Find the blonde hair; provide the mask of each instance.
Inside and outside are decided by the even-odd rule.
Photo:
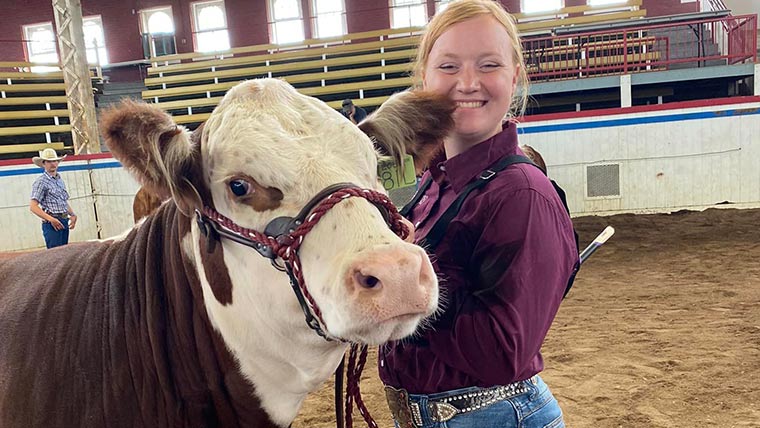
[[[484,15],[490,16],[497,20],[506,30],[512,46],[513,66],[519,66],[517,87],[510,106],[507,117],[515,117],[523,114],[527,105],[529,82],[523,57],[522,47],[515,21],[511,14],[509,14],[497,0],[456,0],[448,4],[447,8],[434,16],[426,26],[417,50],[417,56],[412,71],[415,86],[422,87],[422,75],[429,59],[430,53],[435,43],[441,35],[453,25]]]

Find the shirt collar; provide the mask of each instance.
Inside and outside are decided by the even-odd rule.
[[[515,152],[518,144],[516,123],[506,122],[502,127],[502,131],[489,139],[475,145],[460,154],[449,159],[445,159],[445,153],[442,153],[433,160],[430,170],[432,178],[439,183],[445,173],[454,191],[458,193],[474,178],[484,170],[505,156]]]

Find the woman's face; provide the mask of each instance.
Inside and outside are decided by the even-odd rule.
[[[485,15],[454,24],[440,36],[434,44],[423,72],[423,88],[446,95],[458,104],[454,115],[456,126],[449,139],[456,142],[471,145],[484,141],[501,131],[502,120],[509,110],[519,71],[513,62],[512,46],[506,30],[497,20],[490,16]]]

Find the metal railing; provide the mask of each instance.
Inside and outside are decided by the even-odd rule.
[[[660,70],[666,70],[757,62],[757,15],[745,15],[642,26],[572,34],[567,35],[523,39],[524,56],[530,79],[536,81],[576,78],[607,74],[622,74]]]

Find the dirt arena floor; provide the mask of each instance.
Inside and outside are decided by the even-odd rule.
[[[543,376],[559,400],[569,428],[688,427],[760,427],[760,210],[709,209],[702,212],[677,212],[672,214],[583,217],[574,220],[584,248],[607,224],[616,227],[616,235],[584,264],[570,294],[563,304],[543,348],[546,367]],[[335,427],[331,380],[320,392],[310,396],[293,427]],[[374,365],[373,352],[361,384],[364,399],[380,427],[392,427]],[[354,426],[366,426],[355,411]]]

